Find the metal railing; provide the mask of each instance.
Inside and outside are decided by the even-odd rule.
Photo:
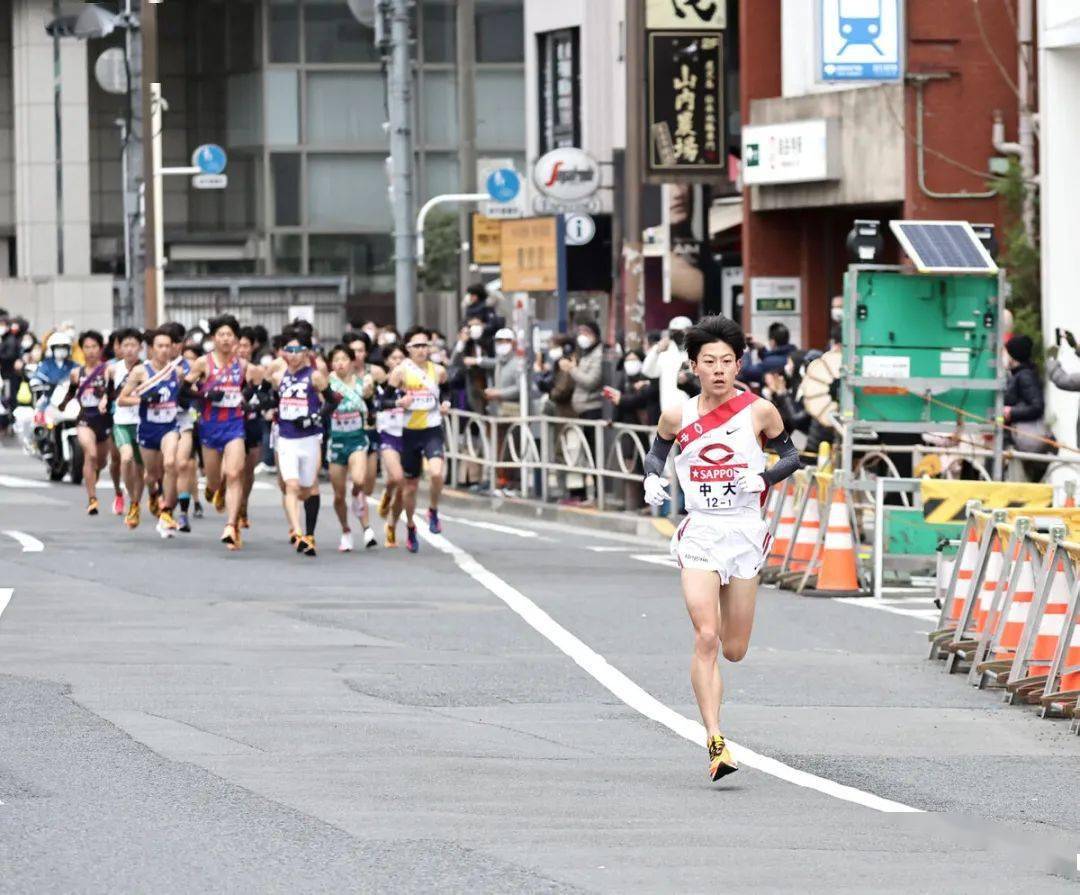
[[[655,427],[594,420],[537,415],[496,417],[452,409],[446,416],[446,456],[450,463],[448,482],[458,488],[476,471],[479,482],[496,491],[506,479],[515,479],[522,496],[550,501],[575,490],[591,492],[597,509],[639,509],[644,503],[624,487],[620,495],[618,485],[642,482],[643,462]]]

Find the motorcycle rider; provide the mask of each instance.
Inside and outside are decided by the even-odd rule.
[[[70,335],[64,332],[54,332],[47,341],[43,358],[34,371],[30,379],[30,386],[35,399],[35,409],[38,414],[35,418],[34,438],[40,454],[48,463],[57,449],[44,424],[43,411],[48,404],[53,391],[60,383],[70,381],[71,375],[79,367],[72,358],[72,340]]]

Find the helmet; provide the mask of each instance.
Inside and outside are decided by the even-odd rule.
[[[73,343],[72,338],[68,333],[57,331],[50,336],[46,344],[46,349],[49,353],[58,348],[66,348],[70,353]]]

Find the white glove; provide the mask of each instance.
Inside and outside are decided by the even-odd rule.
[[[734,482],[739,491],[746,493],[760,493],[766,490],[767,486],[766,482],[760,474],[742,470],[737,475]]]
[[[665,502],[670,499],[670,495],[666,492],[669,482],[654,473],[645,477],[644,482],[644,494],[646,503],[652,506],[660,506]]]

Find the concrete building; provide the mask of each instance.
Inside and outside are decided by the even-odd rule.
[[[167,276],[346,275],[352,310],[389,319],[393,304],[391,217],[384,161],[388,153],[383,79],[372,30],[355,21],[344,0],[167,0],[159,6],[160,70],[165,101],[164,165],[187,166],[194,148],[205,141],[221,144],[229,153],[227,190],[194,190],[186,177],[165,178],[165,220]],[[0,0],[0,279],[0,302],[42,321],[57,315],[103,326],[111,322],[111,283],[124,267],[120,121],[124,120],[126,99],[101,90],[92,69],[101,51],[124,43],[122,32],[88,43],[48,38],[44,27],[58,12],[53,0]],[[458,189],[460,185],[454,0],[424,0],[415,7],[417,200]],[[475,0],[477,154],[512,158],[524,166],[524,50],[521,0]],[[59,100],[53,93],[53,64],[59,65]],[[78,11],[83,4],[64,0],[60,12]],[[80,295],[81,313],[67,299]]]
[[[822,83],[819,79],[817,3],[800,0],[742,0],[740,21],[741,67],[741,107],[744,127],[825,119],[837,125],[828,133],[826,150],[836,171],[813,182],[775,182],[746,188],[741,248],[751,303],[754,284],[795,277],[801,289],[800,345],[823,347],[829,335],[831,297],[840,293],[847,260],[844,241],[855,219],[960,219],[1002,226],[1002,202],[988,186],[994,115],[1000,111],[1009,140],[1017,135],[1018,99],[1007,78],[1016,81],[1017,31],[1004,4],[953,4],[919,0],[901,3],[903,80],[878,84]]]
[[[1080,6],[1071,0],[1042,0],[1038,4],[1038,45],[1040,178],[1044,188],[1040,192],[1041,226],[1042,300],[1045,344],[1053,344],[1054,328],[1068,329],[1080,334],[1080,302],[1077,297],[1077,285],[1080,281],[1080,254],[1077,250],[1077,210],[1080,206],[1080,178],[1075,170],[1080,154]],[[1055,436],[1067,444],[1075,444],[1078,402],[1076,393],[1068,393],[1047,385],[1048,413],[1055,418]],[[1064,345],[1060,359],[1067,370],[1080,372],[1080,363]]]

